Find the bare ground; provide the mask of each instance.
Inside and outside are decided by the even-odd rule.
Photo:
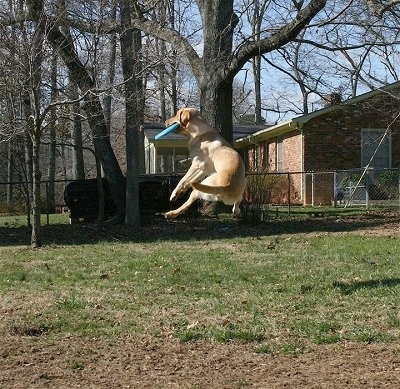
[[[51,341],[43,341],[38,339],[15,337],[8,337],[1,340],[0,383],[1,388],[221,388],[389,388],[400,388],[400,344],[345,344],[326,346],[320,346],[309,352],[296,356],[261,354],[253,353],[251,345],[241,344],[181,343],[172,339],[120,339],[112,342],[98,339],[78,339],[73,337]]]
[[[49,338],[44,334],[34,334],[27,336],[7,333],[0,336],[0,388],[189,388],[355,388],[400,388],[400,343],[378,343],[368,344],[344,343],[332,345],[314,346],[307,351],[298,355],[268,354],[255,353],[253,344],[233,343],[225,344],[201,342],[182,343],[173,338],[122,338],[115,340],[79,338],[72,336],[56,339]],[[254,226],[245,232],[252,235],[285,233],[320,234],[348,234],[400,236],[400,215],[397,211],[344,218],[318,218],[289,223],[272,222],[265,231]],[[239,227],[232,227],[228,230],[215,225],[212,232],[213,236],[239,234]],[[180,228],[187,229],[185,221],[174,225],[175,239]],[[127,237],[120,231],[113,233],[112,239]],[[205,231],[199,224],[196,231],[200,234],[210,234],[210,230]],[[152,226],[141,232],[146,236],[152,233]],[[50,240],[67,239],[64,232],[60,237],[54,236]],[[161,233],[167,235],[171,228],[171,224]],[[14,237],[8,236],[8,245]]]

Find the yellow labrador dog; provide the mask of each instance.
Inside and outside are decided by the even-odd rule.
[[[170,201],[173,201],[186,192],[190,188],[194,188],[187,201],[180,207],[165,214],[165,218],[174,218],[186,211],[195,200],[199,198],[210,201],[221,201],[226,204],[233,205],[233,214],[236,215],[240,213],[239,205],[242,200],[246,184],[244,163],[238,153],[204,120],[195,108],[182,108],[171,118],[166,121],[167,127],[175,122],[179,123],[179,128],[175,132],[186,136],[188,140],[188,147],[192,163],[188,171],[171,194]]]

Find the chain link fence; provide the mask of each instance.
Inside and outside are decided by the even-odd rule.
[[[245,197],[247,207],[251,209],[262,209],[272,205],[288,207],[289,214],[292,206],[309,206],[313,207],[328,206],[339,207],[360,206],[368,208],[376,207],[385,208],[400,208],[400,186],[399,169],[353,169],[346,170],[323,172],[268,173],[254,173],[247,176],[248,185]]]
[[[305,173],[305,184],[306,188],[304,205],[318,206],[323,205],[331,205],[340,207],[357,206],[362,206],[367,208],[374,207],[400,207],[400,188],[399,169],[353,169],[351,170],[341,170],[332,172],[312,173]]]
[[[32,193],[32,182],[11,182],[13,183],[0,182],[0,215],[22,215],[24,214],[28,216],[28,223],[30,219],[31,210],[30,193]],[[58,180],[54,181],[45,181],[41,182],[41,208],[42,214],[64,213],[68,213],[68,208],[65,204],[64,197],[64,192],[65,186],[71,181],[67,180]]]

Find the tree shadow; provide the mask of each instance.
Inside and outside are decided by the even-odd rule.
[[[365,281],[354,281],[350,282],[340,281],[335,281],[332,286],[335,288],[339,288],[343,295],[349,295],[361,289],[372,289],[381,287],[385,287],[389,288],[394,287],[400,285],[400,278],[387,278],[383,279],[377,279]]]
[[[376,228],[389,223],[398,225],[400,221],[400,212],[386,212],[354,216],[316,218],[312,217],[272,219],[259,223],[245,222],[241,219],[232,219],[230,215],[209,218],[204,216],[182,217],[167,221],[161,214],[153,215],[145,220],[140,228],[134,229],[129,229],[124,225],[113,226],[103,231],[98,231],[96,223],[66,224],[55,224],[42,226],[42,245],[50,245],[59,244],[66,245],[95,244],[100,241],[109,242],[121,241],[125,242],[178,241],[226,239],[240,237],[258,237],[285,234],[337,232],[354,232]],[[29,245],[30,239],[30,227],[11,226],[0,226],[0,246]]]

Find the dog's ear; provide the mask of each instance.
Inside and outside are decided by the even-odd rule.
[[[187,125],[191,118],[191,112],[187,109],[182,109],[180,110],[179,119],[180,123],[184,128]]]

